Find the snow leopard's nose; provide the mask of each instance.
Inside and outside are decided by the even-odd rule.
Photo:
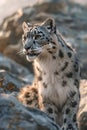
[[[24,48],[26,49],[24,50],[28,50],[32,47],[30,46],[26,44],[25,44]]]
[[[26,40],[24,47],[25,50],[29,50],[33,44],[33,42],[29,40]]]

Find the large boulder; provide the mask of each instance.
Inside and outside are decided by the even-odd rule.
[[[24,107],[23,105],[18,102],[14,96],[6,94],[1,94],[0,97],[0,130],[60,130],[58,126],[44,113],[38,110],[32,108],[32,109]]]
[[[6,93],[19,92],[20,88],[27,84],[31,84],[33,79],[33,75],[29,72],[29,70],[24,67],[23,66],[18,64],[14,61],[10,59],[5,57],[2,55],[0,55],[0,93]]]
[[[87,130],[87,80],[81,80],[80,87],[81,99],[79,107],[78,115],[77,119],[78,117],[79,126],[80,130]]]

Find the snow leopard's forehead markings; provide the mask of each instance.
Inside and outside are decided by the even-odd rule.
[[[33,35],[39,35],[44,36],[44,38],[48,39],[48,35],[50,39],[50,33],[48,33],[48,31],[45,27],[36,25],[30,29],[29,33]]]

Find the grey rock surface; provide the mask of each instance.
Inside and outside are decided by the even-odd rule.
[[[33,80],[33,76],[29,71],[29,70],[21,65],[18,64],[14,61],[10,59],[5,57],[2,55],[0,55],[0,93],[11,93],[15,91],[16,92],[17,92],[21,89],[20,88],[27,84],[31,84]]]
[[[11,95],[5,94],[1,94],[0,97],[0,130],[59,130],[59,127],[44,113],[38,110],[31,108],[33,109],[28,108],[28,109],[21,104],[16,100],[16,98]]]
[[[81,80],[80,87],[81,99],[80,103],[79,108],[77,119],[78,119],[79,125],[80,130],[87,130],[87,80]]]

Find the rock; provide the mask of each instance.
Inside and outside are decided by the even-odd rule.
[[[81,80],[80,87],[81,99],[79,107],[78,115],[79,129],[82,130],[87,130],[87,80]]]
[[[29,71],[21,65],[18,64],[14,61],[6,57],[1,54],[0,55],[0,69],[6,70],[14,74],[17,74],[19,77],[19,75],[24,76],[29,75]]]
[[[80,114],[79,123],[79,130],[87,130],[87,111],[86,112],[82,112],[81,116]],[[87,108],[85,109],[87,110]]]
[[[8,31],[8,32],[1,31],[0,34],[0,52],[3,53],[4,49],[9,45],[9,41],[10,33],[12,32]]]
[[[16,98],[11,95],[5,94],[1,94],[0,97],[0,130],[2,129],[5,130],[60,130],[58,126],[44,113],[38,110],[31,108],[33,109],[27,108],[25,107],[16,100]]]
[[[68,8],[67,3],[63,0],[54,0],[56,1],[52,0],[46,0],[48,1],[44,0],[46,1],[40,0],[39,3],[40,4],[35,5],[36,10],[39,12],[43,12],[52,13],[56,13],[60,12],[66,14],[68,10]]]
[[[21,89],[20,88],[27,84],[31,84],[33,79],[33,75],[28,71],[30,70],[28,70],[22,66],[16,63],[10,59],[5,57],[2,55],[0,55],[0,93],[11,93],[15,91],[17,92]]]

